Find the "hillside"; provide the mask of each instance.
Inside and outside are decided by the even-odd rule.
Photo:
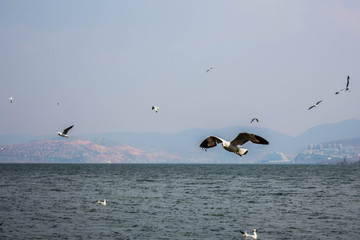
[[[360,137],[360,120],[354,119],[345,120],[337,123],[329,124],[325,124],[321,125],[311,128],[303,133],[301,135],[297,136],[295,140],[297,144],[305,145],[337,141],[344,139],[350,139]]]
[[[154,152],[146,151],[125,145],[119,146],[121,145],[106,146],[96,143],[96,141],[90,141],[78,139],[73,140],[61,139],[59,140],[49,140],[33,141],[21,144],[5,145],[5,150],[0,151],[0,162],[14,162],[49,163],[130,163],[148,163],[171,162],[176,161],[181,163],[181,158],[178,156],[161,152]]]

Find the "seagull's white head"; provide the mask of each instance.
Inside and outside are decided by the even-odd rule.
[[[225,148],[230,146],[230,142],[224,141],[222,141],[222,147]]]

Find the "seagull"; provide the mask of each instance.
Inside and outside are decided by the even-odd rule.
[[[258,118],[253,118],[250,123],[252,123],[254,121],[259,122]]]
[[[4,151],[6,148],[5,147],[1,147],[1,151]]]
[[[214,67],[210,67],[210,68],[206,70],[206,73],[216,68]]]
[[[152,110],[155,110],[156,114],[158,112],[159,108],[160,107],[154,106],[152,106]]]
[[[350,76],[347,76],[347,81],[346,88],[342,89],[341,90],[336,92],[335,94],[340,94],[342,92],[351,90],[349,88],[349,84]]]
[[[242,156],[248,153],[248,149],[244,149],[240,148],[242,145],[249,141],[256,144],[261,144],[268,145],[269,143],[268,141],[261,137],[254,134],[243,132],[244,133],[239,133],[237,137],[230,142],[215,136],[211,136],[205,139],[200,145],[201,148],[205,149],[215,147],[217,144],[222,143],[223,148],[226,150]]]
[[[244,235],[245,239],[255,239],[256,240],[257,238],[257,230],[255,229],[253,229],[253,235],[248,234],[245,230],[245,232],[241,231],[240,232]]]
[[[102,205],[106,206],[106,200],[105,198],[103,202],[99,200],[98,201],[97,203]]]
[[[58,135],[62,137],[68,137],[66,138],[70,137],[67,135],[68,132],[74,125],[71,126],[63,130],[63,132],[58,132]]]
[[[315,107],[319,107],[317,106],[324,100],[321,100],[319,101],[315,104],[309,107],[308,110],[309,110]]]
[[[14,101],[13,97],[10,97],[9,99],[10,103],[13,103],[13,99]]]

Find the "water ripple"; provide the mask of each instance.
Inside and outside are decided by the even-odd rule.
[[[0,220],[3,224],[0,228],[0,239],[215,239],[241,239],[240,229],[250,231],[254,228],[259,228],[259,239],[342,239],[345,232],[348,239],[357,239],[360,233],[359,221],[360,211],[360,168],[355,166],[308,166],[284,165],[280,166],[266,165],[151,165],[53,164],[0,164]],[[102,200],[107,199],[107,206],[98,205],[96,200]]]

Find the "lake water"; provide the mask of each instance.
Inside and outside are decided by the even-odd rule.
[[[258,239],[360,239],[360,167],[354,165],[348,166],[326,165],[141,165],[67,164],[0,164],[0,239],[218,239],[243,239],[239,230],[251,232],[253,228],[258,228]],[[107,206],[97,205],[97,200],[107,199]]]

